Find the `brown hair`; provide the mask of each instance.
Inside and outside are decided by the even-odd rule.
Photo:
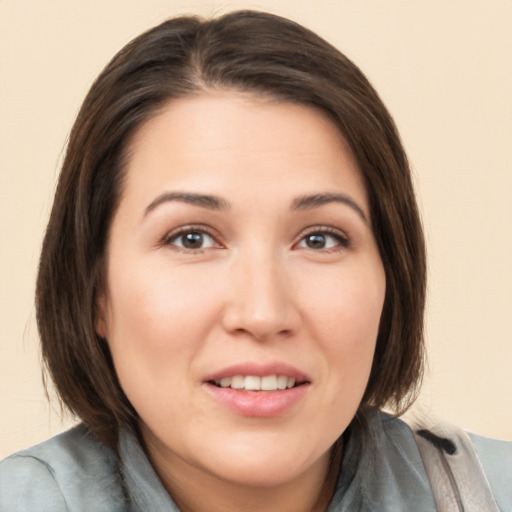
[[[45,364],[63,403],[109,445],[115,445],[120,426],[135,426],[137,416],[118,383],[107,343],[95,333],[95,303],[104,268],[109,227],[122,192],[124,162],[133,132],[174,99],[216,88],[254,92],[278,100],[311,105],[324,111],[339,128],[357,161],[368,192],[372,225],[386,274],[386,294],[371,374],[362,403],[380,407],[387,405],[400,414],[411,402],[418,388],[423,366],[423,322],[426,268],[424,242],[407,159],[392,119],[376,93],[359,69],[335,48],[310,31],[291,21],[262,12],[238,11],[207,21],[194,17],[180,17],[169,20],[139,36],[120,51],[106,67],[90,89],[72,129],[41,254],[36,294],[37,318]]]

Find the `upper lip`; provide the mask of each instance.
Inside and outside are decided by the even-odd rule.
[[[292,365],[282,362],[261,363],[250,361],[248,362],[243,362],[230,365],[220,370],[208,375],[204,379],[205,382],[218,381],[224,378],[232,377],[240,375],[245,376],[257,376],[262,377],[270,375],[285,376],[289,378],[295,378],[297,383],[310,382],[311,380],[309,376]]]

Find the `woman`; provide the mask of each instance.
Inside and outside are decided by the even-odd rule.
[[[407,161],[391,117],[364,76],[347,58],[311,32],[287,20],[263,13],[237,12],[207,22],[190,17],[172,19],[135,39],[112,60],[92,86],[72,130],[42,251],[37,286],[37,316],[45,363],[63,402],[83,423],[73,430],[4,461],[1,467],[1,510],[161,510],[204,511],[436,510],[436,488],[428,468],[429,446],[440,452],[457,505],[467,503],[463,484],[455,479],[447,455],[459,455],[467,444],[424,430],[417,443],[408,425],[379,411],[386,406],[399,416],[415,398],[422,372],[425,286],[424,243]],[[473,442],[490,483],[483,494],[502,510],[510,510],[510,444],[474,438]],[[481,464],[473,457],[469,472]]]

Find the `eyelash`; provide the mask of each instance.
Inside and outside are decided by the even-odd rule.
[[[179,238],[191,233],[205,235],[211,237],[214,243],[215,248],[222,248],[222,244],[215,242],[218,236],[203,226],[197,225],[190,225],[181,227],[177,230],[167,234],[162,241],[161,246],[171,246],[175,250],[189,254],[201,254],[206,248],[197,248],[197,249],[181,247],[175,244],[175,243]]]
[[[339,230],[334,228],[323,226],[312,226],[305,231],[301,236],[300,240],[294,246],[296,247],[305,240],[308,236],[315,235],[320,235],[333,238],[337,242],[337,246],[332,248],[322,248],[315,252],[338,252],[348,248],[351,246],[350,240],[348,236]]]
[[[191,225],[182,227],[175,231],[169,233],[162,239],[161,246],[170,246],[175,250],[189,254],[199,254],[211,247],[203,248],[189,248],[181,247],[175,244],[176,240],[188,234],[197,234],[206,235],[212,239],[214,244],[212,248],[222,248],[222,245],[215,240],[219,237],[211,231],[203,226],[197,225]],[[336,247],[323,248],[316,250],[310,247],[304,247],[304,249],[310,249],[316,252],[338,252],[343,250],[349,248],[351,244],[349,238],[342,232],[336,229],[324,226],[312,226],[305,232],[301,234],[299,241],[292,246],[301,249],[299,245],[304,242],[308,236],[315,235],[319,235],[333,238],[337,243]]]

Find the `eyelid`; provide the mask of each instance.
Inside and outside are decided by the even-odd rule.
[[[223,244],[219,240],[219,236],[216,231],[209,227],[201,224],[189,224],[177,227],[166,233],[162,238],[159,245],[163,247],[171,247],[175,250],[188,253],[201,252],[209,248],[189,249],[181,247],[172,243],[176,239],[188,233],[193,232],[204,234],[212,238],[215,244],[213,248],[222,248]]]
[[[293,244],[293,247],[297,247],[308,235],[315,234],[321,234],[331,236],[338,240],[341,248],[348,248],[351,244],[351,240],[349,236],[342,230],[330,226],[320,225],[311,226],[302,231],[298,238],[298,241]],[[323,249],[323,251],[327,251],[330,249]],[[318,250],[319,253],[322,250]]]

